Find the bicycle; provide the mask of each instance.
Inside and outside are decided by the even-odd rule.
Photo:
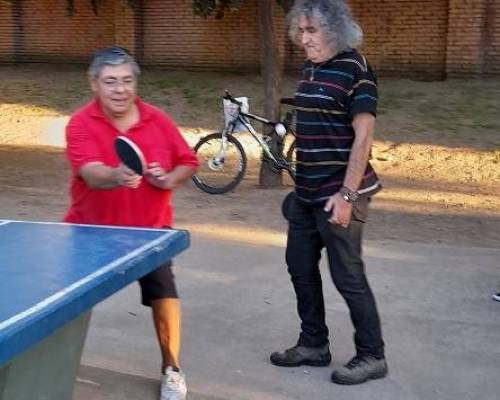
[[[194,148],[200,162],[200,166],[197,172],[192,178],[195,185],[202,190],[210,194],[224,194],[236,188],[243,178],[247,167],[247,156],[244,148],[240,141],[234,136],[243,127],[256,141],[262,150],[262,161],[268,163],[273,172],[278,173],[282,170],[286,170],[292,179],[295,180],[295,134],[293,128],[293,112],[288,112],[282,122],[274,122],[260,116],[249,113],[245,103],[235,98],[227,90],[222,98],[234,105],[231,109],[224,127],[221,132],[212,133],[200,139]],[[258,134],[250,123],[250,119],[273,127],[272,133],[268,135]],[[282,155],[288,135],[292,135],[285,156]],[[272,135],[276,135],[277,145],[274,151],[271,146]],[[293,99],[282,99],[281,104],[293,105]]]

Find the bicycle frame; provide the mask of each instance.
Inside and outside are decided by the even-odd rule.
[[[201,168],[193,177],[194,184],[204,191],[210,194],[223,194],[235,188],[243,179],[246,169],[248,159],[244,148],[236,136],[236,132],[250,133],[251,137],[255,140],[262,150],[262,161],[267,163],[272,172],[279,173],[283,169],[287,171],[292,179],[295,180],[294,156],[295,142],[294,132],[290,124],[288,114],[284,121],[274,122],[263,117],[247,112],[245,100],[240,101],[233,98],[227,90],[223,98],[238,106],[226,109],[226,102],[224,111],[225,121],[222,131],[202,137],[194,147],[195,152],[203,153],[204,149],[208,149],[209,156],[205,157],[203,164],[209,169]],[[254,120],[268,126],[273,126],[273,132],[268,135],[255,130],[249,120]],[[286,155],[282,154],[285,146],[285,137],[290,132],[294,140],[289,141],[289,145]],[[273,134],[277,136],[277,148],[271,145],[270,140]],[[218,143],[214,148],[211,143]],[[225,168],[226,162],[229,167]],[[233,163],[237,159],[237,164]]]
[[[278,165],[280,164],[272,152],[267,142],[263,139],[263,135],[258,133],[252,126],[248,120],[248,118],[258,121],[267,125],[276,125],[276,124],[265,118],[249,113],[245,113],[241,111],[241,108],[238,104],[238,113],[224,128],[222,132],[222,143],[220,152],[216,160],[223,160],[224,156],[225,148],[227,144],[227,135],[233,135],[236,127],[238,123],[241,123],[259,144],[267,157]]]

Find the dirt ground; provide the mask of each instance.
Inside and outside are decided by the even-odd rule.
[[[469,119],[457,120],[452,107],[460,107],[463,85],[499,93],[500,81],[453,83],[414,83],[407,81],[388,81],[383,84],[386,89],[386,102],[382,103],[372,161],[385,189],[375,196],[366,229],[367,239],[412,241],[463,246],[500,247],[500,143],[496,119],[489,116],[488,124],[481,126]],[[40,132],[52,118],[66,115],[83,99],[67,88],[69,80],[84,87],[85,81],[78,81],[81,70],[38,72],[34,82],[32,70],[7,67],[2,67],[0,105],[0,219],[61,220],[68,205],[68,172],[63,149],[39,145]],[[258,188],[258,156],[255,152],[245,180],[233,193],[217,196],[205,194],[189,184],[174,196],[177,226],[219,235],[272,238],[285,232],[286,226],[280,211],[281,200],[292,186],[273,189]],[[236,76],[212,75],[205,79],[174,75],[160,79],[152,72],[145,77],[145,88],[151,87],[151,93],[146,92],[143,97],[157,104],[160,99],[157,88],[162,85],[170,91],[160,98],[180,99],[186,102],[209,98],[224,85],[246,86],[245,91],[257,91],[261,82]],[[180,100],[169,106],[168,101],[163,105],[180,125],[189,143],[193,145],[205,130],[220,123],[204,116],[186,113],[191,109]],[[178,92],[176,83],[190,80],[211,82],[206,92],[193,93],[181,88]],[[443,105],[428,97],[430,92],[439,97],[443,93],[449,93],[448,109],[435,110]],[[480,110],[491,108],[493,93],[483,102]],[[52,85],[58,96],[44,97]],[[63,94],[67,95],[67,103],[59,103]],[[61,81],[54,78],[54,73],[65,78]],[[456,121],[456,126],[451,126],[449,121]],[[444,122],[441,115],[450,117]],[[198,123],[187,125],[188,120]]]
[[[399,167],[400,175],[393,168],[388,172],[380,174],[386,188],[374,198],[371,215],[367,224],[365,237],[369,239],[413,241],[431,243],[442,243],[462,246],[499,247],[498,233],[500,225],[498,187],[469,184],[466,192],[462,183],[441,185],[411,176],[403,180],[399,176],[406,176],[405,163]],[[285,231],[286,225],[280,213],[281,199],[292,189],[289,185],[279,189],[259,189],[257,179],[257,163],[253,162],[246,180],[232,193],[217,196],[205,194],[197,189],[190,183],[178,191],[174,198],[177,225],[184,228],[227,237],[246,237],[250,239],[259,236],[270,238]],[[58,148],[43,146],[23,146],[1,145],[0,150],[0,219],[11,219],[56,221],[61,219],[67,207],[68,171],[63,151]],[[375,167],[384,161],[375,161]]]

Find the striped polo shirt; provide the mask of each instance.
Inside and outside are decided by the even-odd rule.
[[[297,107],[296,140],[297,163],[295,188],[297,196],[303,203],[321,206],[331,196],[340,190],[342,186],[355,134],[351,124],[355,114],[367,112],[376,115],[377,101],[377,91],[376,78],[363,56],[355,50],[342,53],[323,63],[315,64],[308,60],[304,65],[302,77],[295,95],[295,102]],[[372,167],[368,164],[358,191],[363,196],[370,196],[380,189],[380,183]]]

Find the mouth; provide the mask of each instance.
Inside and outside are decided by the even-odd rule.
[[[111,99],[111,102],[114,104],[119,106],[124,105],[127,103],[128,99]]]
[[[305,48],[305,52],[309,54],[315,53],[317,51],[314,47],[310,46],[306,46]]]

